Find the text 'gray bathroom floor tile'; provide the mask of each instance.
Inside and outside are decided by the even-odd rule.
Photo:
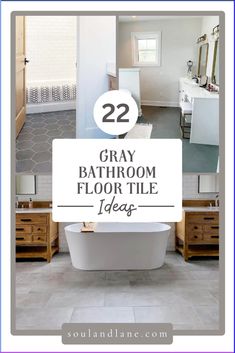
[[[16,140],[16,173],[51,173],[52,169],[52,140],[56,138],[75,138],[76,134],[75,122],[76,116],[75,110],[65,111],[44,113],[30,114],[26,115],[26,121]]]

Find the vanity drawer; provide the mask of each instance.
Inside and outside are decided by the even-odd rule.
[[[24,234],[18,235],[17,233],[16,238],[16,245],[31,243],[32,241],[32,237],[33,236]]]
[[[46,226],[44,225],[34,225],[33,224],[32,229],[33,234],[46,234]]]
[[[210,244],[218,244],[219,242],[219,235],[208,233],[205,232],[203,236],[203,239],[205,243]]]
[[[217,224],[219,223],[218,216],[217,214],[211,214],[207,213],[209,214],[189,214],[187,217],[188,224],[189,223],[195,223],[212,224]]]
[[[33,237],[33,242],[38,243],[46,243],[47,241],[47,236],[45,235],[35,235],[31,236]]]
[[[32,230],[32,226],[30,225],[23,225],[25,224],[16,226],[16,235],[29,234],[31,234]]]
[[[202,241],[203,239],[203,233],[199,231],[194,231],[191,233],[189,233],[188,237],[188,241],[189,243]]]
[[[198,232],[198,231],[202,232],[203,230],[203,226],[199,224],[189,224],[188,227],[189,228],[187,228],[190,233],[194,232]]]
[[[219,225],[206,225],[202,228],[204,228],[204,232],[208,233],[213,234],[219,235]]]
[[[16,223],[32,224],[33,223],[46,223],[47,221],[47,216],[42,214],[43,215],[37,214],[34,215],[30,214],[26,214],[22,215],[18,214],[16,216]]]

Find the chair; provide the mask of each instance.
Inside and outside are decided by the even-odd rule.
[[[182,132],[182,137],[185,138],[190,138],[191,125],[192,111],[192,104],[189,102],[181,102],[180,105],[181,110],[180,117],[180,125]]]

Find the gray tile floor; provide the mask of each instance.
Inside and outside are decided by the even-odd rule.
[[[76,113],[74,109],[69,111],[63,111],[47,113],[29,114],[26,117],[26,121],[16,141],[16,172],[19,173],[23,172],[28,173],[50,173],[52,169],[52,140],[56,138],[75,138]]]
[[[143,114],[143,118],[140,119],[140,122],[152,123],[153,127],[151,138],[182,138],[180,126],[180,112],[179,108],[154,107],[148,106],[142,106]],[[196,173],[215,173],[217,168],[217,164],[219,151],[219,147],[215,146],[198,144],[193,144],[189,142],[189,139],[182,139],[183,157],[183,172],[185,173],[189,172]]]
[[[99,322],[104,323],[116,323],[120,322],[133,323],[158,323],[171,322],[175,330],[215,330],[219,328],[219,311],[218,290],[219,286],[218,275],[218,260],[211,259],[195,260],[186,263],[180,255],[173,252],[167,253],[165,265],[160,269],[148,271],[80,271],[72,267],[69,254],[63,253],[54,256],[50,264],[43,262],[16,262],[16,329],[21,330],[28,329],[55,330],[60,329],[62,324],[66,322],[83,323]]]

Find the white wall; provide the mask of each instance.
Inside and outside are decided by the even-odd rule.
[[[30,61],[27,65],[26,75],[27,79],[27,82],[42,81],[61,81],[76,80],[76,16],[26,16],[26,56]]]
[[[191,60],[195,63],[194,70],[196,73],[197,49],[196,40],[201,34],[202,17],[197,18],[170,18],[150,21],[119,23],[119,49],[118,53],[119,61],[119,67],[132,67],[131,32],[137,32],[162,31],[162,42],[161,67],[141,67],[141,96],[142,104],[165,106],[178,106],[178,82],[180,77],[186,76],[187,70],[187,61]]]
[[[110,137],[97,128],[93,116],[93,108],[96,101],[99,96],[108,90],[107,63],[116,63],[116,16],[80,16],[78,19],[78,63],[79,61],[77,76],[78,97],[77,104],[77,119],[76,136],[80,138],[99,138]]]
[[[212,71],[213,63],[214,49],[215,41],[212,35],[211,35],[213,28],[219,24],[219,17],[217,16],[204,16],[202,20],[202,24],[201,33],[207,35],[207,40],[209,44],[208,54],[207,73],[206,73],[210,83],[211,81]]]

